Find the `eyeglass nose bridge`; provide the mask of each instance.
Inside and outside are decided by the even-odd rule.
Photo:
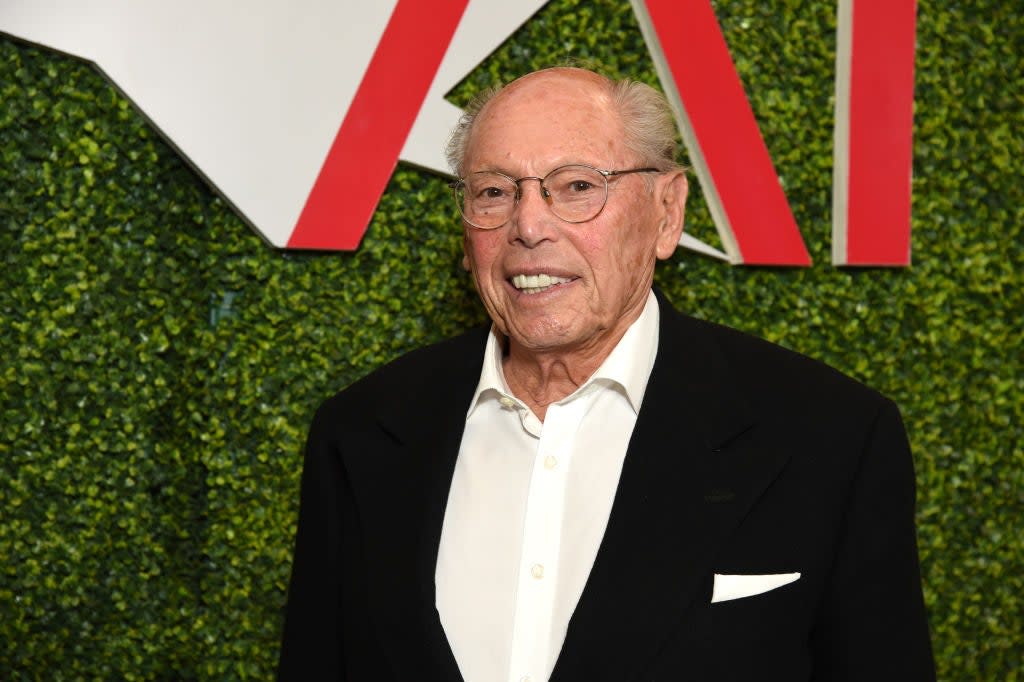
[[[519,204],[522,198],[523,190],[521,183],[527,180],[537,180],[540,186],[541,196],[549,207],[552,205],[553,201],[550,190],[543,184],[547,178],[535,176],[525,176],[517,179],[509,178],[515,184],[516,190],[514,197],[513,211]]]

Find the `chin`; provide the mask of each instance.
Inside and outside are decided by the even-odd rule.
[[[530,330],[509,335],[514,342],[524,348],[536,351],[547,351],[570,348],[577,345],[578,339],[575,330],[560,328],[556,330],[548,328],[541,330]]]

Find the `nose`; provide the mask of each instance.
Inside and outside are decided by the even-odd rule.
[[[537,177],[527,177],[519,179],[519,197],[510,220],[509,242],[518,241],[531,249],[544,241],[558,239],[558,219],[551,211],[549,194],[542,184],[542,179]]]

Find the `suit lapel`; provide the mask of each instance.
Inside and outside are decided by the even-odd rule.
[[[662,298],[659,351],[628,450],[608,526],[583,594],[570,621],[567,636],[551,680],[629,680],[638,675],[674,630],[682,626],[685,609],[695,600],[710,600],[715,553],[788,459],[784,453],[759,451],[749,445],[754,422],[742,398],[735,394],[727,362],[704,324],[680,315]]]
[[[436,610],[435,569],[443,518],[469,403],[480,373],[485,334],[474,334],[449,347],[446,354],[437,355],[424,385],[404,385],[391,403],[378,409],[380,416],[375,443],[386,443],[385,451],[373,453],[373,471],[361,478],[369,487],[380,481],[379,487],[363,491],[363,507],[371,511],[361,522],[366,530],[371,608],[390,662],[401,680],[458,681],[462,679]]]

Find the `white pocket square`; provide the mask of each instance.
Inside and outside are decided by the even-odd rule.
[[[769,574],[754,575],[750,574],[714,574],[714,584],[711,602],[714,603],[752,596],[766,592],[796,581],[800,578],[800,572],[793,573]]]

